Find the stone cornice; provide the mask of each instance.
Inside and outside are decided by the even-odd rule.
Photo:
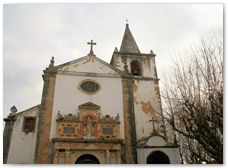
[[[124,57],[128,57],[128,56],[132,57],[137,56],[135,57],[142,56],[151,57],[155,57],[156,55],[157,54],[152,54],[138,53],[132,53],[118,52],[114,51],[113,55],[114,54],[118,54],[123,56]]]
[[[75,139],[69,138],[52,138],[52,142],[74,142],[89,143],[122,143],[123,141],[123,139],[77,139],[73,138]]]
[[[8,116],[7,118],[4,118],[4,121],[7,122],[12,121],[16,121],[16,115],[12,116]]]
[[[85,76],[89,77],[87,76],[94,77],[104,77],[117,78],[121,78],[121,75],[117,74],[110,74],[96,73],[81,72],[70,72],[64,71],[60,71],[56,74],[64,75],[68,75],[79,76]]]

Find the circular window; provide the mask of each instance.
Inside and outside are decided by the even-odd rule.
[[[98,82],[91,80],[85,80],[79,83],[79,90],[80,90],[85,93],[88,94],[93,94],[97,93],[100,89],[100,84]]]

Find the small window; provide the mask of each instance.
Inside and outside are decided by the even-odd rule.
[[[26,132],[33,132],[35,129],[35,119],[37,118],[33,117],[26,117],[24,118],[23,131]]]

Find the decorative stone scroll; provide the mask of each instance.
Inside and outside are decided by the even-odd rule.
[[[79,121],[79,117],[70,113],[66,115],[64,115],[64,116],[60,114],[60,111],[58,111],[57,117],[56,121]]]

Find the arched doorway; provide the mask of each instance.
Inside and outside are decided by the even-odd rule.
[[[81,156],[76,160],[75,164],[100,164],[99,160],[94,156],[89,154],[86,154]]]
[[[168,156],[164,153],[160,151],[156,151],[152,153],[147,157],[147,164],[170,164],[170,161]]]

